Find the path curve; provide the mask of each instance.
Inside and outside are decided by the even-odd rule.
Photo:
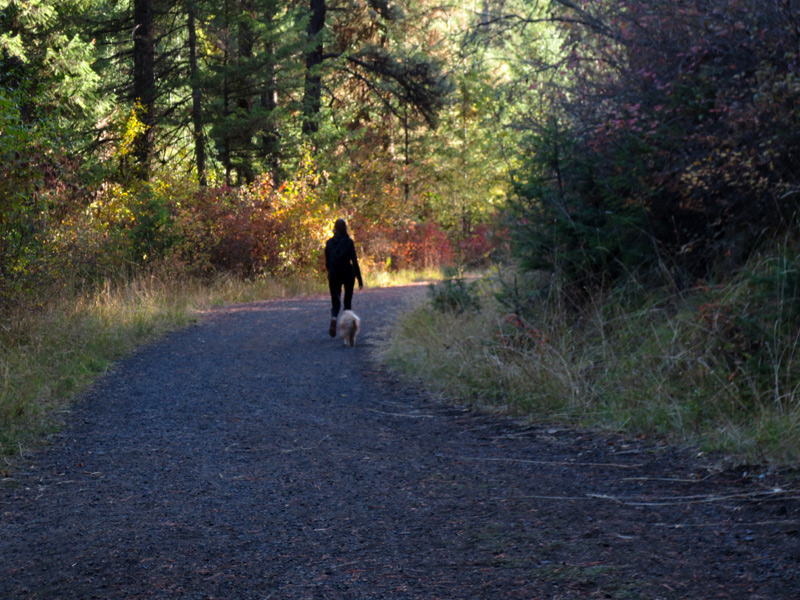
[[[398,599],[489,599],[683,598],[776,599],[800,597],[800,505],[788,479],[743,477],[741,471],[715,472],[682,451],[654,448],[638,441],[543,426],[531,426],[442,404],[393,378],[370,358],[380,327],[390,321],[408,298],[424,294],[424,287],[369,290],[356,294],[354,304],[365,328],[354,350],[327,336],[327,300],[322,297],[255,303],[212,310],[196,324],[141,349],[102,378],[70,414],[63,435],[0,487],[0,599],[17,599]]]

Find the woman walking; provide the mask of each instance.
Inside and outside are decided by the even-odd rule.
[[[334,236],[327,241],[325,248],[325,255],[332,306],[329,333],[331,337],[336,337],[336,325],[339,312],[342,307],[341,295],[342,287],[344,288],[344,310],[351,310],[352,299],[355,283],[358,279],[359,289],[363,289],[363,282],[358,262],[354,244],[348,233],[345,220],[340,218],[334,223]]]

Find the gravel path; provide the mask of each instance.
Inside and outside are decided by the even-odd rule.
[[[327,336],[328,300],[322,297],[249,304],[210,311],[199,324],[172,334],[117,364],[70,414],[63,435],[0,486],[0,599],[19,599],[446,599],[779,599],[800,598],[800,487],[784,476],[743,476],[742,470],[717,472],[682,450],[651,447],[639,441],[519,423],[442,404],[396,380],[372,360],[371,351],[382,327],[408,298],[424,294],[424,287],[364,291],[355,295],[354,307],[363,319],[363,331],[354,350]]]

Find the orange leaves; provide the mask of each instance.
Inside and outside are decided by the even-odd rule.
[[[547,334],[529,324],[526,320],[516,314],[510,314],[505,316],[497,334],[498,343],[503,347],[514,350],[533,351],[541,351],[548,343],[549,339]]]
[[[176,208],[175,221],[179,228],[178,235],[181,257],[202,270],[231,270],[247,277],[268,273],[277,274],[289,271],[293,273],[310,271],[318,267],[318,259],[331,228],[335,215],[320,193],[323,177],[308,155],[294,176],[276,187],[269,175],[263,174],[251,184],[237,189],[223,187],[197,191],[194,198]]]

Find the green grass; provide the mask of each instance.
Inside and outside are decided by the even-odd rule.
[[[537,421],[577,424],[655,436],[723,453],[729,460],[795,467],[800,459],[800,339],[796,317],[789,306],[795,299],[753,281],[780,279],[770,265],[774,258],[762,258],[748,266],[748,271],[721,285],[699,288],[674,296],[664,290],[647,290],[633,282],[599,295],[579,309],[565,308],[564,298],[536,279],[509,301],[509,275],[497,274],[484,280],[479,291],[480,309],[461,312],[435,309],[447,303],[426,301],[402,316],[381,355],[389,365],[420,379],[427,386],[458,402],[525,416]],[[439,295],[452,292],[439,288]]]

